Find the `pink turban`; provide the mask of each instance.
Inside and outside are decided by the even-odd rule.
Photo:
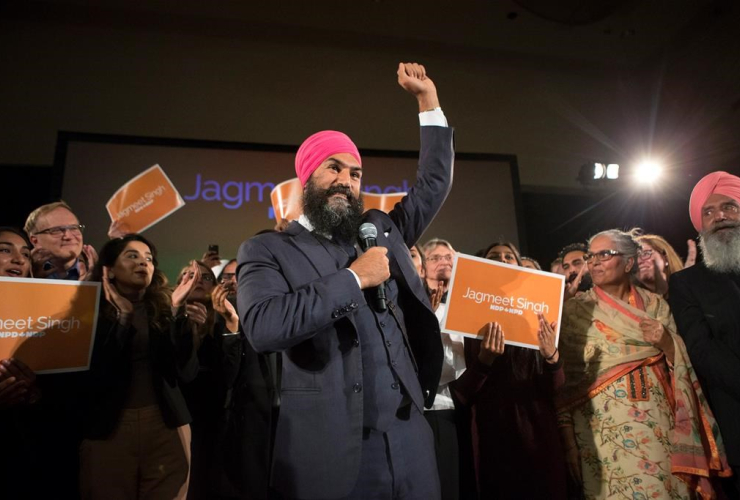
[[[689,210],[691,221],[697,232],[702,232],[702,208],[709,197],[713,194],[720,194],[734,199],[740,203],[740,178],[723,171],[718,171],[709,174],[702,178],[696,185],[691,193]]]
[[[323,162],[332,155],[344,153],[352,155],[358,162],[361,167],[361,158],[358,149],[352,141],[346,134],[335,131],[328,130],[314,133],[304,141],[297,152],[295,160],[295,169],[302,186],[304,186],[311,175],[319,166]]]

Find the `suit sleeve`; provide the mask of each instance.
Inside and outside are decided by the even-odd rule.
[[[267,352],[282,351],[311,338],[343,317],[352,313],[365,302],[364,296],[351,272],[345,269],[312,281],[297,289],[292,290],[281,269],[276,257],[260,238],[253,238],[244,243],[238,253],[238,309],[244,333],[257,352]]]
[[[699,302],[690,287],[680,275],[675,275],[670,278],[670,292],[669,301],[678,330],[679,335],[683,338],[692,363],[698,374],[710,384],[718,387],[735,398],[740,400],[740,359],[720,340],[714,335]]]
[[[453,145],[453,129],[448,127],[430,126],[422,126],[421,131],[421,145],[419,163],[416,182],[409,192],[394,208],[389,214],[392,220],[401,231],[406,244],[409,248],[415,244],[432,221],[442,206],[452,186],[454,156]]]

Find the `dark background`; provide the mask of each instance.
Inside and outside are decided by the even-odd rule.
[[[459,0],[354,0],[284,0],[278,3],[233,1],[30,0],[22,2],[0,2],[0,167],[3,223],[22,224],[31,208],[58,197],[61,180],[53,167],[60,130],[109,135],[296,146],[314,131],[328,127],[350,134],[361,150],[409,151],[419,144],[414,102],[395,83],[397,61],[421,61],[440,90],[441,105],[456,133],[456,150],[466,154],[502,155],[516,158],[522,192],[517,212],[523,250],[547,264],[561,246],[609,227],[639,227],[664,235],[684,255],[686,239],[695,236],[688,219],[688,193],[698,177],[713,170],[739,171],[740,159],[740,2],[733,0]],[[588,162],[620,163],[625,174],[644,156],[659,159],[668,171],[652,192],[639,191],[627,180],[607,187],[584,187],[577,180],[580,167]],[[502,236],[484,224],[461,220],[459,224],[485,241]],[[491,220],[504,208],[492,199]]]

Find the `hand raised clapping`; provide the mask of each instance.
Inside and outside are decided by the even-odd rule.
[[[201,271],[199,266],[196,261],[191,261],[190,266],[183,275],[182,279],[173,292],[172,297],[172,307],[177,308],[182,307],[201,278]]]
[[[237,332],[239,327],[239,319],[233,304],[227,299],[229,291],[227,288],[222,285],[218,285],[214,290],[211,296],[214,310],[224,318],[228,330],[233,333]]]
[[[104,266],[102,275],[103,285],[103,289],[106,300],[116,309],[119,322],[124,325],[128,323],[133,312],[133,305],[130,300],[122,296],[114,285],[110,282],[110,267]]]

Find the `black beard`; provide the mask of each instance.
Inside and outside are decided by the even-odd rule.
[[[325,190],[316,186],[313,181],[309,180],[304,191],[303,202],[303,211],[316,232],[326,236],[330,236],[334,239],[345,242],[353,242],[358,236],[358,230],[364,210],[362,197],[357,198],[353,196],[350,189],[345,186],[333,186]],[[332,206],[329,201],[331,196],[338,193],[346,196],[348,202],[347,206]]]

